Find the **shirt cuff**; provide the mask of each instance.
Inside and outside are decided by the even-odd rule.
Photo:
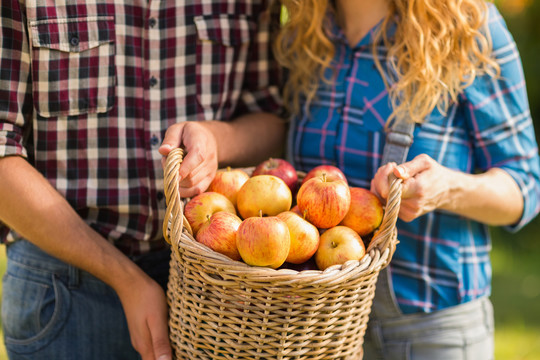
[[[509,232],[515,233],[521,229],[537,216],[540,211],[540,179],[534,176],[534,174],[517,172],[510,168],[501,168],[504,170],[514,179],[520,188],[523,199],[523,210],[520,220],[511,225],[502,227]]]
[[[23,136],[20,130],[10,124],[0,124],[0,157],[3,157],[15,155],[21,156],[27,159],[27,152],[23,144]]]

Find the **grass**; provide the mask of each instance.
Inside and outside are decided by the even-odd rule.
[[[540,231],[540,218],[514,236],[498,229],[492,231],[494,243],[492,255],[493,265],[493,288],[492,299],[495,311],[495,358],[507,360],[533,360],[540,359],[540,295],[540,266],[536,259],[540,258],[540,243],[534,241]],[[0,276],[5,272],[5,247],[0,245]],[[3,336],[0,336],[0,360],[7,358],[3,344]],[[2,290],[0,284],[0,296]]]

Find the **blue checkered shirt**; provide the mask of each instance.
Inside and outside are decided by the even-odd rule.
[[[493,5],[490,9],[489,28],[492,38],[494,55],[501,67],[501,76],[497,80],[486,75],[478,78],[459,96],[459,102],[452,105],[445,116],[435,110],[423,124],[416,126],[408,160],[424,152],[446,167],[468,173],[482,172],[496,166],[508,172],[520,187],[524,201],[524,211],[519,222],[509,227],[509,231],[516,231],[530,221],[540,211],[540,189],[538,149],[530,114],[521,62],[516,45],[497,9]],[[375,67],[371,46],[372,32],[351,49],[341,31],[335,25],[333,35],[335,40],[336,52],[333,65],[337,72],[336,81],[331,84],[322,82],[315,100],[306,113],[294,118],[289,140],[289,149],[296,168],[306,171],[321,163],[337,165],[345,172],[351,185],[369,188],[371,179],[380,165],[385,142],[384,125],[392,111],[382,77]],[[409,223],[398,221],[398,245],[390,267],[397,302],[404,313],[430,312],[489,295],[491,279],[490,251],[491,245],[488,226],[444,211],[433,211]],[[382,45],[378,47],[378,56],[384,57],[386,51]]]

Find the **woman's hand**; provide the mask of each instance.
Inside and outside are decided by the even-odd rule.
[[[422,154],[410,161],[399,165],[392,163],[387,164],[379,168],[371,183],[371,190],[380,197],[383,202],[387,199],[389,190],[388,176],[392,173],[403,180],[401,205],[399,215],[402,220],[409,222],[420,216],[436,209],[444,210],[488,225],[497,226],[514,224],[521,218],[524,204],[520,189],[514,179],[503,169],[494,167],[483,173],[475,174],[470,174],[450,169],[441,165],[427,155]]]
[[[371,183],[371,190],[385,202],[388,196],[389,188],[388,176],[393,173],[397,177],[403,180],[402,191],[402,196],[399,217],[404,221],[409,222],[426,213],[439,208],[445,207],[449,200],[449,194],[450,190],[449,181],[452,181],[452,177],[453,171],[440,165],[433,159],[427,155],[422,154],[410,161],[399,165],[395,163],[389,163],[379,168]]]
[[[179,170],[179,175],[181,180],[179,184],[180,195],[183,197],[192,197],[205,191],[213,179],[218,167],[218,153],[216,139],[214,135],[203,122],[187,121],[172,125],[167,131],[162,144],[159,149],[160,154],[164,156],[163,163],[171,150],[181,147],[186,151],[185,156]]]

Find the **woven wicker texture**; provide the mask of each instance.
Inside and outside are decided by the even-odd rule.
[[[195,240],[183,214],[183,203],[178,191],[178,170],[183,158],[183,151],[177,148],[168,156],[165,172],[165,187],[167,202],[167,219],[164,223],[164,233],[172,248],[171,265],[168,289],[170,339],[177,359],[326,359],[362,359],[362,345],[379,271],[389,263],[397,243],[395,225],[401,197],[401,180],[393,180],[382,224],[370,243],[366,256],[360,261],[350,261],[342,265],[332,266],[324,271],[312,270],[301,271],[252,267],[215,252]]]

